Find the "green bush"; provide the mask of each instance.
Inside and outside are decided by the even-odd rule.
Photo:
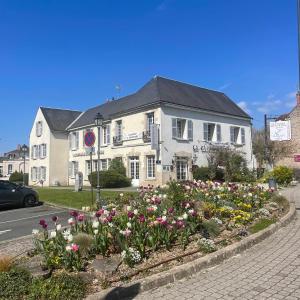
[[[109,170],[105,171],[100,171],[100,187],[103,188],[115,188],[126,187],[131,185],[131,180],[125,176],[121,174],[120,174],[114,170]],[[93,187],[97,187],[97,172],[94,172],[89,175],[89,180]]]
[[[56,300],[60,299],[69,300],[80,299],[84,299],[87,290],[87,286],[81,278],[75,275],[71,275],[64,272],[57,275],[55,275],[46,280],[38,279],[34,280],[30,288],[28,299],[33,300]]]
[[[113,170],[120,174],[124,176],[126,176],[126,169],[123,163],[122,159],[118,158],[113,158],[115,159],[112,159],[110,163],[109,170]]]
[[[18,172],[16,171],[10,175],[9,180],[11,182],[13,182],[19,184],[23,183],[23,174],[22,172]],[[25,185],[28,185],[28,173],[25,173]]]
[[[18,268],[12,268],[10,271],[6,272],[0,272],[0,299],[13,299],[15,300],[20,299],[24,299],[24,295],[28,293],[31,282],[31,277],[30,273],[26,270]]]
[[[206,181],[210,179],[209,174],[209,168],[207,167],[199,167],[197,166],[193,168],[193,177],[195,180],[199,180]]]
[[[273,176],[279,185],[280,184],[289,184],[293,179],[293,169],[289,168],[285,166],[276,166],[271,173],[271,176]]]

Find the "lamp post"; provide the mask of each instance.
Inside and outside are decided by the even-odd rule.
[[[24,143],[21,148],[21,150],[23,154],[24,165],[23,174],[23,184],[25,187],[25,180],[26,164],[26,153],[28,149],[26,145]]]
[[[98,139],[98,143],[97,160],[97,189],[96,198],[96,202],[98,206],[101,204],[100,195],[100,130],[103,124],[103,116],[98,112],[95,118],[95,124],[98,130],[97,141]]]

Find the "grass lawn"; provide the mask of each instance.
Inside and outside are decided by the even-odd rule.
[[[252,234],[257,233],[257,232],[266,228],[272,224],[276,222],[276,219],[271,219],[263,218],[261,219],[256,223],[249,228],[249,230]]]
[[[92,206],[92,199],[90,190],[85,190],[80,192],[76,192],[72,189],[64,188],[40,188],[34,187],[38,192],[40,197],[40,201],[47,203],[60,205],[80,209],[84,206]],[[121,192],[117,191],[101,191],[101,199],[104,199],[106,203],[114,202]],[[131,195],[133,196],[138,194],[135,192],[122,192],[124,195],[124,199]],[[94,190],[93,195],[93,202],[95,203],[96,194],[96,190]]]

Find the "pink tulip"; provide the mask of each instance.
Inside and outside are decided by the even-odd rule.
[[[73,252],[77,252],[79,250],[79,246],[76,244],[72,244],[71,249]]]

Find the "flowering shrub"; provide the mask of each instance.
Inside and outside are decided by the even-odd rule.
[[[271,197],[272,192],[250,184],[237,184],[197,181],[180,183],[173,181],[166,187],[155,188],[151,186],[139,187],[139,196],[134,199],[127,199],[128,205],[124,205],[111,203],[95,212],[90,212],[90,208],[85,208],[85,214],[74,211],[70,212],[70,217],[68,221],[69,227],[63,230],[57,217],[52,217],[56,229],[48,232],[48,223],[44,220],[40,220],[41,229],[33,231],[36,248],[44,257],[48,268],[64,268],[70,270],[83,270],[89,259],[99,254],[106,256],[119,253],[125,263],[131,266],[140,262],[152,252],[160,248],[171,249],[174,244],[181,245],[184,250],[195,233],[207,238],[213,238],[226,228],[238,227],[250,224],[258,212]],[[210,240],[206,241],[202,240],[202,247],[212,247]],[[117,200],[123,199],[121,193]]]
[[[198,247],[199,245],[200,250],[206,253],[208,253],[213,252],[217,250],[215,244],[213,240],[205,238],[201,238],[198,242]]]

